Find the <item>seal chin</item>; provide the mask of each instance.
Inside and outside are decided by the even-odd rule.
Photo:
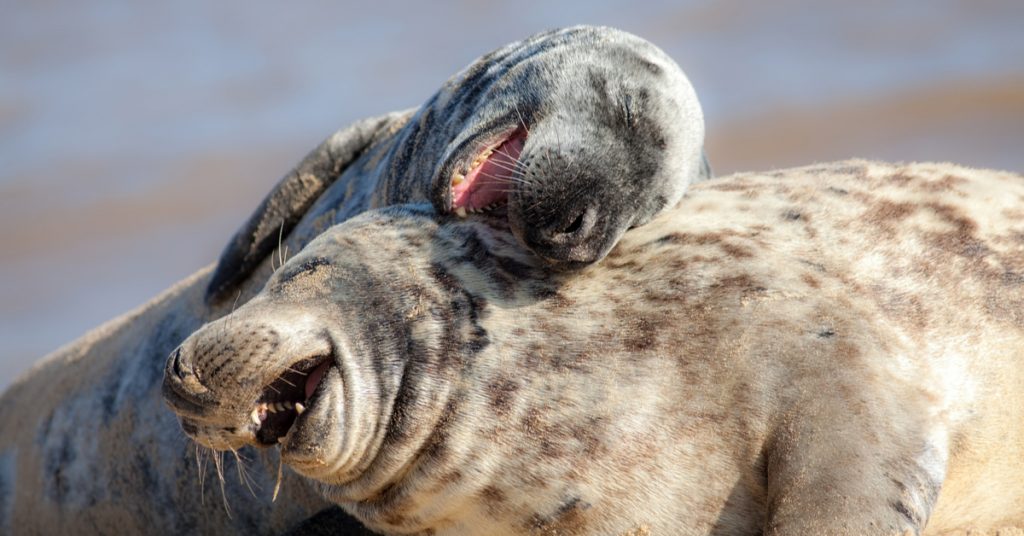
[[[528,136],[525,129],[518,129],[499,137],[496,141],[484,144],[482,149],[475,153],[468,164],[452,174],[450,186],[450,210],[460,217],[464,217],[469,213],[488,212],[507,203],[510,190],[521,180],[518,162]]]

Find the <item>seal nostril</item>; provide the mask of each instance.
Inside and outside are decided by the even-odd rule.
[[[172,361],[172,371],[177,377],[182,379],[187,375],[191,373],[191,368],[182,362],[181,349],[179,346],[174,352],[171,359]]]
[[[576,232],[582,228],[583,224],[584,217],[584,213],[581,213],[571,224],[561,231],[561,234],[572,234]]]

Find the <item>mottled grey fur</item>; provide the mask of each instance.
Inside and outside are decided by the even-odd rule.
[[[696,94],[680,68],[656,46],[630,34],[607,27],[581,26],[542,33],[484,55],[451,79],[419,109],[364,120],[328,138],[273,190],[226,247],[209,288],[210,300],[233,296],[234,285],[247,277],[304,216],[311,219],[338,208],[337,198],[327,199],[308,215],[313,202],[336,181],[350,186],[333,191],[371,207],[429,199],[442,213],[451,210],[451,181],[485,148],[521,128],[529,133],[517,167],[502,178],[509,192],[507,217],[512,229],[528,248],[557,266],[580,267],[604,257],[626,229],[644,223],[661,210],[676,203],[690,183],[706,178],[711,172],[703,155],[704,122]],[[334,223],[353,215],[343,210],[330,218]]]
[[[318,483],[322,493],[376,530],[398,534],[729,534],[804,535],[939,534],[1024,527],[1024,211],[1024,176],[941,164],[893,165],[853,161],[763,174],[746,174],[698,184],[682,204],[653,222],[628,232],[604,262],[575,273],[553,271],[506,232],[479,222],[439,218],[426,206],[377,210],[326,231],[277,271],[260,294],[229,316],[197,330],[167,362],[165,397],[194,439],[219,449],[277,440],[262,434],[271,421],[251,419],[259,401],[294,400],[306,405],[279,445],[285,463]],[[291,390],[278,380],[290,367],[305,370],[320,365],[327,371],[308,399],[301,374]]]

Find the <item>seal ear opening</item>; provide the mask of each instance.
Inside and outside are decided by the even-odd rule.
[[[274,249],[280,239],[288,235],[321,194],[328,189],[347,167],[397,123],[405,122],[411,114],[408,110],[364,119],[338,131],[325,140],[274,186],[245,224],[235,233],[222,252],[205,294],[206,304],[213,304],[220,301],[252,274],[256,268]]]

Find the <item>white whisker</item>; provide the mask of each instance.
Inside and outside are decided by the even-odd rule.
[[[219,481],[222,497],[224,507],[229,519],[233,518],[230,509],[229,503],[226,495],[225,482],[223,467],[223,452],[219,452],[213,457]]]

